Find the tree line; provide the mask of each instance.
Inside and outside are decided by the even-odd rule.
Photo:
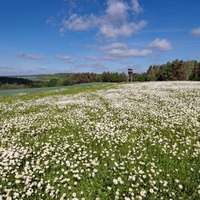
[[[55,78],[51,79],[50,80],[47,84],[48,87],[61,86],[66,86],[83,83],[98,82],[125,82],[126,80],[126,76],[124,73],[120,73],[104,72],[102,74],[88,73],[77,73],[67,74],[63,77],[58,79],[59,78]]]
[[[28,88],[34,87],[36,86],[34,82],[30,80],[21,78],[9,77],[0,77],[0,89],[13,89]]]
[[[136,81],[175,81],[179,80],[190,81],[188,80],[196,81],[200,81],[200,62],[198,62],[195,60],[187,61],[179,60],[175,60],[171,62],[167,62],[166,64],[158,65],[153,65],[149,67],[146,73],[138,74],[133,74],[133,80]]]
[[[101,73],[103,74],[89,73],[73,73],[63,74],[47,75],[46,77],[50,78],[49,79],[48,81],[45,79],[45,75],[41,75],[41,77],[44,77],[44,81],[34,81],[23,78],[9,77],[0,77],[0,89],[13,89],[24,88],[45,87],[66,86],[83,83],[100,82],[125,82],[127,78],[127,77],[124,73],[106,72]]]
[[[23,78],[23,75],[21,78],[11,77],[0,77],[0,89],[11,89],[22,88],[45,87],[66,86],[83,83],[98,82],[127,82],[127,76],[125,73],[109,72],[103,72],[102,74],[90,73],[72,73],[64,74],[46,75],[48,77],[48,81],[46,80],[44,75],[40,75],[40,78],[44,76],[44,81],[34,81]],[[183,80],[187,81],[191,80],[196,81],[200,81],[200,63],[195,60],[187,61],[179,60],[175,60],[166,64],[158,65],[153,65],[148,68],[147,72],[143,73],[133,73],[133,81],[170,81]]]

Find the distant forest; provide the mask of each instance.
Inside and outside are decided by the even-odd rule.
[[[98,82],[125,82],[128,80],[126,74],[124,73],[103,72],[102,74],[88,73],[65,73],[50,75],[38,75],[26,77],[25,76],[17,77],[0,77],[0,89],[13,89],[23,88],[46,87],[65,86],[83,83]],[[179,80],[190,81],[188,80],[196,81],[200,81],[200,63],[195,60],[189,61],[176,60],[162,65],[153,65],[148,68],[147,72],[139,74],[140,73],[133,73],[133,81],[175,81]]]
[[[145,79],[145,81],[169,81],[184,80],[188,81],[189,80],[200,81],[200,62],[194,61],[196,60],[188,61],[176,60],[172,62],[168,62],[167,64],[150,66],[146,73],[143,74]]]

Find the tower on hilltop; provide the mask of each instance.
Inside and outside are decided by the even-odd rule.
[[[133,76],[132,78],[133,73],[133,69],[128,69],[128,82],[132,82],[133,80]]]

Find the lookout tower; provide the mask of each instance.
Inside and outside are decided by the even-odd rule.
[[[133,80],[133,76],[132,78],[133,73],[133,69],[128,69],[128,82],[132,82]]]

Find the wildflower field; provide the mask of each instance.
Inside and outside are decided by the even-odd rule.
[[[0,97],[0,199],[57,200],[113,200],[117,199],[124,200],[144,199],[149,200],[175,200],[179,199],[188,200],[200,200],[200,82],[149,82],[147,83],[115,84],[99,85],[80,88],[68,89],[7,97]]]

